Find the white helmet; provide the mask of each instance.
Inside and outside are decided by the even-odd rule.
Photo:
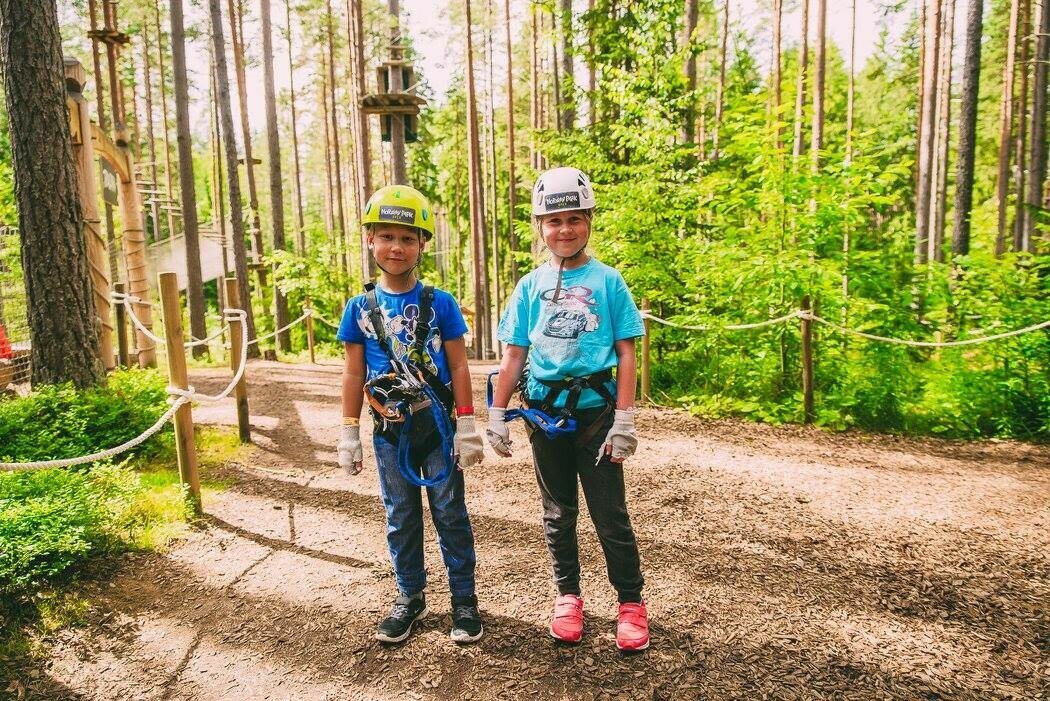
[[[593,210],[596,205],[593,189],[588,176],[579,169],[571,167],[558,167],[539,174],[533,190],[532,211],[533,216],[543,216],[554,212],[574,210]]]

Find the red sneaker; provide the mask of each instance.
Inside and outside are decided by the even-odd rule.
[[[550,626],[550,634],[557,640],[568,643],[577,643],[581,640],[583,632],[583,601],[581,597],[573,594],[565,594],[557,596],[554,606],[554,611]]]
[[[648,648],[650,641],[647,611],[644,603],[627,602],[619,604],[616,642],[617,648],[622,651],[629,652],[639,651]]]

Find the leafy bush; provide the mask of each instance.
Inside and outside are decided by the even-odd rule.
[[[126,467],[103,465],[87,470],[45,470],[30,472],[0,474],[0,595],[17,599],[25,596],[66,573],[90,556],[120,550],[134,542],[135,536],[152,523],[152,509],[139,476]]]
[[[120,370],[110,375],[106,386],[77,391],[69,384],[43,387],[29,396],[0,403],[0,461],[28,461],[75,457],[119,445],[140,434],[152,425],[167,408],[166,380],[161,372],[154,370]],[[155,451],[161,442],[155,437],[135,450],[139,454]],[[170,424],[164,430],[171,431]]]

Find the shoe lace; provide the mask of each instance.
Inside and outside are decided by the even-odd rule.
[[[478,618],[477,608],[472,605],[466,604],[460,604],[453,607],[453,619],[458,621],[464,619],[474,619]]]
[[[392,607],[390,617],[396,619],[403,619],[408,617],[410,610],[407,604],[399,602],[395,602]]]

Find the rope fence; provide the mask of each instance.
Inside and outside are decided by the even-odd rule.
[[[659,317],[651,313],[648,299],[642,299],[641,314],[645,323],[646,333],[642,340],[641,381],[642,402],[651,401],[650,386],[650,356],[649,321],[671,328],[693,331],[736,331],[757,329],[779,325],[797,318],[800,322],[802,335],[802,363],[804,414],[806,424],[815,419],[814,404],[812,324],[820,324],[839,334],[863,338],[870,341],[914,347],[937,349],[976,345],[1018,336],[1050,327],[1050,319],[1021,328],[990,335],[947,341],[925,341],[884,336],[850,328],[823,318],[813,313],[809,307],[809,297],[804,297],[801,308],[778,317],[752,323],[723,325],[719,326],[682,324]]]

